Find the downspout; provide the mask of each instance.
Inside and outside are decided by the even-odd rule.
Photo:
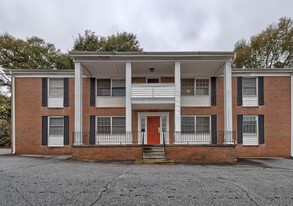
[[[293,156],[293,74],[291,74],[291,159]]]
[[[11,89],[12,95],[12,111],[11,109],[12,117],[12,154],[15,154],[16,150],[16,128],[15,121],[16,123],[15,118],[15,78],[12,73],[13,72],[10,72],[11,76],[12,86],[12,91]]]

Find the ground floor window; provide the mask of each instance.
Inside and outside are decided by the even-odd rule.
[[[256,115],[243,115],[242,132],[243,130],[243,145],[258,145],[258,116]]]
[[[56,117],[51,116],[49,117],[48,126],[48,146],[63,146],[64,144],[64,117]]]
[[[125,129],[126,122],[125,117],[97,117],[97,134],[125,134],[126,128]]]
[[[181,132],[187,134],[198,133],[196,134],[205,133],[209,133],[210,131],[210,116],[182,116],[181,119]]]

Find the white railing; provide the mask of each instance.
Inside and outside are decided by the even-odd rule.
[[[165,98],[175,98],[175,85],[173,84],[169,84],[165,83],[167,84],[132,84],[131,93],[131,97],[134,98],[158,98],[156,99]]]

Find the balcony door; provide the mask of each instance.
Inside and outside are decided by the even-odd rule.
[[[148,116],[147,119],[147,144],[160,144],[160,116]]]

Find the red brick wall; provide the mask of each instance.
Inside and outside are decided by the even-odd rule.
[[[264,106],[254,107],[245,107],[237,106],[237,79],[233,77],[233,86],[232,90],[233,94],[233,129],[237,131],[237,114],[249,115],[247,114],[255,115],[264,114],[265,144],[257,146],[249,146],[237,145],[236,149],[237,157],[290,157],[291,127],[291,114],[290,116],[291,109],[290,92],[291,90],[290,85],[291,77],[264,77]]]
[[[217,163],[235,163],[236,159],[235,146],[231,146],[219,145],[215,146],[209,145],[203,146],[195,145],[197,146],[185,145],[181,146],[173,145],[171,146],[167,146],[166,149],[167,159],[173,160],[176,162],[187,162],[206,163],[210,162]]]
[[[70,94],[70,106],[59,109],[52,109],[41,107],[41,78],[16,78],[16,154],[30,153],[39,154],[71,154],[72,134],[74,127],[74,79],[70,78],[69,82]],[[265,120],[265,144],[258,146],[248,146],[236,145],[236,157],[290,157],[290,93],[290,77],[264,77],[264,83],[265,105],[257,107],[245,107],[237,106],[237,79],[233,76],[233,130],[237,132],[237,114],[252,114],[256,115],[260,114],[264,114]],[[59,116],[69,115],[70,121],[70,145],[59,148],[52,148],[41,145],[41,116],[48,116],[61,115]],[[180,110],[182,115],[217,115],[217,127],[218,131],[224,131],[224,108],[223,77],[217,78],[217,106],[207,107],[184,107]],[[90,78],[83,79],[83,131],[88,132],[90,115],[103,116],[125,116],[125,108],[97,108],[89,106]],[[166,110],[163,112],[170,112],[169,123],[169,130],[174,132],[174,111],[170,110]],[[143,112],[134,110],[132,116],[132,130],[137,131],[137,112]],[[177,154],[185,151],[175,147],[171,150],[178,150]],[[195,147],[196,152],[201,150]]]
[[[132,146],[85,146],[87,147],[79,146],[73,146],[72,151],[72,158],[74,159],[78,159],[103,160],[141,160],[142,156],[141,146],[130,145]]]
[[[16,100],[16,154],[71,154],[72,135],[74,124],[74,79],[72,78],[69,79],[69,107],[54,109],[41,106],[42,90],[42,78],[16,78],[15,85],[16,91],[15,96]],[[41,145],[42,135],[42,116],[65,116],[65,114],[69,116],[70,123],[69,128],[70,136],[69,141],[69,145],[65,145],[64,147],[50,147]]]

